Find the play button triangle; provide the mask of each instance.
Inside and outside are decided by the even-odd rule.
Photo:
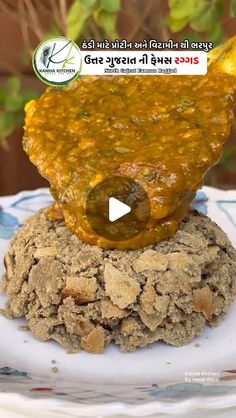
[[[125,204],[119,200],[113,197],[110,197],[109,200],[109,221],[112,222],[113,222],[119,219],[127,214],[131,212],[131,207]]]

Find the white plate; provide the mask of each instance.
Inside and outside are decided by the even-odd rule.
[[[19,325],[25,324],[23,320],[8,320],[0,316],[1,339],[0,344],[0,414],[2,410],[13,411],[18,416],[34,411],[36,417],[40,407],[40,416],[66,416],[86,417],[125,414],[129,416],[159,415],[163,413],[176,414],[192,411],[200,405],[206,409],[219,408],[229,408],[236,405],[236,329],[235,324],[236,304],[234,304],[226,318],[220,326],[212,329],[206,328],[202,336],[194,339],[192,343],[180,348],[175,348],[158,342],[145,349],[140,349],[133,353],[121,353],[117,347],[111,346],[101,355],[90,354],[86,352],[75,354],[67,354],[56,342],[40,342],[33,338],[28,331],[19,331]],[[40,208],[48,205],[51,200],[48,189],[40,189],[33,192],[23,192],[14,196],[0,198],[0,257],[1,261],[0,274],[4,272],[2,260],[9,243],[9,239],[15,232],[22,220]],[[227,232],[234,245],[236,245],[236,225],[234,220],[236,212],[236,191],[223,192],[216,189],[205,188],[199,194],[195,205],[205,212]],[[1,307],[6,298],[3,294],[0,298]],[[58,367],[58,373],[52,373],[52,367]],[[30,410],[28,400],[30,396]],[[56,364],[51,363],[55,360]]]

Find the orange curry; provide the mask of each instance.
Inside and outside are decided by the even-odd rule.
[[[221,156],[223,145],[228,137],[233,119],[233,106],[235,102],[236,78],[232,75],[210,70],[206,76],[140,76],[84,77],[65,88],[48,88],[40,98],[29,103],[26,108],[25,134],[23,144],[25,150],[42,175],[50,181],[52,195],[56,202],[49,214],[52,219],[64,218],[66,225],[71,229],[85,242],[107,248],[125,249],[142,247],[173,235],[193,198],[196,191],[203,183],[203,178],[206,172]],[[135,237],[127,241],[119,242],[112,242],[97,235],[90,226],[86,217],[86,201],[89,191],[102,180],[113,175],[125,176],[137,180],[146,191],[151,202],[151,215],[145,229]]]

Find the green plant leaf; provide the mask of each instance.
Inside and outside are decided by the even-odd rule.
[[[236,156],[236,145],[234,144],[229,144],[227,145],[226,145],[224,150],[220,161],[221,163],[225,163],[228,160],[235,156]]]
[[[225,146],[222,156],[220,160],[220,164],[223,168],[232,173],[236,173],[236,145],[234,144],[229,144]]]
[[[101,7],[102,9],[107,12],[114,13],[118,12],[121,8],[121,1],[119,0],[102,0],[100,1]]]
[[[24,119],[23,112],[19,112],[17,113],[16,113],[14,117],[15,121],[15,127],[19,127],[23,126]]]
[[[38,97],[38,93],[36,91],[32,90],[25,90],[23,91],[22,92],[22,98],[23,106],[29,101]]]
[[[174,19],[181,19],[189,17],[194,13],[201,8],[205,0],[175,0],[175,2],[171,2],[169,2],[170,9],[170,16]],[[170,5],[170,3],[172,3],[172,5]]]
[[[230,172],[232,173],[236,173],[236,162],[235,160],[231,160],[231,161],[224,162],[222,165],[224,168],[225,169]]]
[[[224,10],[224,1],[222,0],[212,0],[211,3],[207,2],[208,3],[205,2],[204,4],[192,18],[190,21],[190,26],[193,30],[200,31],[206,31],[210,29],[214,26],[215,22],[219,20],[219,19],[222,15]]]
[[[67,37],[75,41],[80,35],[83,29],[85,23],[87,19],[91,14],[91,8],[82,4],[80,0],[74,0],[68,12],[67,19]]]
[[[231,17],[236,17],[236,0],[231,0],[230,7],[230,13]]]
[[[13,77],[9,77],[6,83],[6,90],[8,94],[13,95],[17,95],[19,92],[21,87],[21,83],[20,78],[16,76],[11,76]]]
[[[6,141],[7,137],[12,133],[17,126],[22,126],[23,122],[23,112],[25,103],[33,98],[37,97],[38,95],[36,91],[28,89],[21,89],[21,84],[20,80],[16,75],[7,79],[4,87],[0,87],[0,104],[1,108],[0,117],[0,145],[5,146],[5,148],[7,143]]]
[[[93,16],[98,26],[100,26],[108,37],[111,39],[115,39],[119,37],[118,36],[116,29],[117,18],[117,14],[115,13],[110,13],[100,9],[95,12]]]
[[[0,114],[0,138],[3,140],[7,137],[12,133],[16,126],[14,118],[14,113],[2,112]]]
[[[219,44],[224,42],[225,38],[225,37],[222,26],[220,21],[219,21],[214,24],[214,26],[208,32],[207,36],[207,40],[213,42],[216,47]]]
[[[169,0],[168,2],[169,8],[171,8],[175,7],[175,6],[178,2],[180,0]]]
[[[91,7],[95,5],[97,1],[98,0],[79,0],[81,5],[87,7]]]
[[[191,42],[198,42],[203,40],[201,36],[198,32],[192,31],[189,31],[182,33],[178,35],[178,39],[179,41],[183,41],[183,40],[187,39]]]
[[[50,37],[62,35],[62,34],[59,29],[56,23],[54,22],[53,22],[48,33],[45,35],[45,39],[46,37]]]
[[[6,94],[3,88],[1,86],[0,88],[0,106],[3,106],[5,103],[6,98]]]
[[[5,106],[6,112],[14,112],[23,110],[24,103],[23,102],[22,97],[20,94],[16,96],[11,95],[13,96],[8,95],[6,98]]]
[[[166,23],[167,25],[173,33],[177,32],[183,29],[188,23],[188,18],[179,19],[175,19],[173,18],[169,15],[166,20]]]

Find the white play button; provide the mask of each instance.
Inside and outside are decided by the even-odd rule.
[[[125,215],[131,212],[131,207],[125,204],[119,200],[113,197],[109,198],[109,221],[112,222],[113,222],[119,219]]]
[[[117,175],[106,178],[91,189],[88,195],[86,205],[86,217],[91,227],[96,234],[102,238],[98,245],[102,247],[104,242],[104,248],[114,248],[125,249],[126,245],[123,241],[127,242],[138,235],[142,231],[144,230],[149,220],[150,214],[150,202],[146,192],[139,183],[129,178]],[[131,247],[127,247],[128,248],[136,248],[139,244],[139,240],[134,242],[134,246],[131,240]],[[120,242],[120,245],[116,244],[116,242]]]

